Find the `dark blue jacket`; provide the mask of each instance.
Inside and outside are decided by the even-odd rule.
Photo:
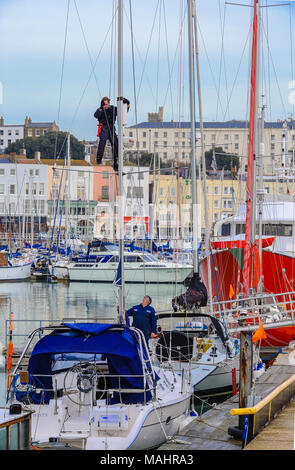
[[[157,320],[154,308],[149,305],[144,307],[140,304],[134,306],[125,313],[130,317],[133,317],[133,321],[132,326],[133,326],[141,330],[144,334],[146,341],[148,341],[152,332],[157,334]]]

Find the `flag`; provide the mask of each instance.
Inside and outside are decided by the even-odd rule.
[[[263,324],[262,322],[259,327],[254,334],[252,338],[253,343],[261,339],[266,339],[267,336],[264,329]]]
[[[233,287],[231,283],[230,285],[229,294],[229,298],[232,299],[235,293]]]

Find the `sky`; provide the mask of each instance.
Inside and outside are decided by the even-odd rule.
[[[2,85],[2,98],[0,112],[7,124],[22,124],[27,114],[34,121],[56,121],[61,130],[69,131],[80,139],[96,140],[96,122],[93,115],[99,104],[102,96],[110,96],[112,104],[116,104],[117,90],[117,73],[116,0],[0,0],[0,81]],[[164,121],[189,121],[187,22],[187,0],[124,0],[123,83],[124,94],[131,102],[128,125],[147,120],[147,112],[156,112],[159,106],[164,106]],[[196,0],[199,31],[198,35],[203,113],[204,121],[214,121],[236,119],[246,119],[249,113],[248,109],[251,8],[229,4],[222,0]],[[263,6],[279,3],[291,3],[291,5],[262,8],[263,22],[261,37],[261,89],[266,107],[266,120],[284,119],[293,115],[295,88],[291,82],[295,79],[295,1],[260,0]],[[236,3],[248,5],[253,0],[240,0]]]

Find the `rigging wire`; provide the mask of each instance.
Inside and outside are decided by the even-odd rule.
[[[66,50],[67,42],[68,30],[69,16],[70,4],[70,0],[68,0],[66,17],[66,21],[64,38],[63,55],[61,71],[60,85],[59,98],[58,108],[57,125],[59,124],[61,108],[62,93],[63,85],[64,74],[65,62]],[[56,158],[57,150],[58,131],[56,131],[56,138],[55,143],[54,158]]]

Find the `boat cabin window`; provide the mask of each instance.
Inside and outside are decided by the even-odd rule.
[[[75,353],[68,354],[65,353],[61,354],[57,354],[53,356],[52,366],[51,369],[53,373],[58,372],[69,369],[75,365],[83,362],[88,362],[97,363],[106,362],[105,357],[101,354],[88,354],[84,353],[74,354]]]
[[[142,260],[140,256],[132,255],[127,255],[129,256],[124,256],[124,261],[127,262],[141,262]]]
[[[268,223],[262,225],[262,235],[269,236],[280,236],[291,237],[293,234],[293,229],[292,224],[274,224]],[[245,233],[245,224],[236,224],[236,235],[243,234]],[[257,234],[259,228],[257,223],[256,228],[256,232]]]
[[[263,224],[262,229],[262,234],[265,235],[273,235],[280,236],[291,237],[293,232],[291,224]]]
[[[143,257],[144,261],[147,262],[156,262],[158,261],[156,257],[154,255],[150,254],[144,254]]]
[[[229,236],[231,233],[231,227],[229,223],[225,223],[227,224],[222,224],[222,228],[221,226],[222,231],[221,235],[224,236]]]

